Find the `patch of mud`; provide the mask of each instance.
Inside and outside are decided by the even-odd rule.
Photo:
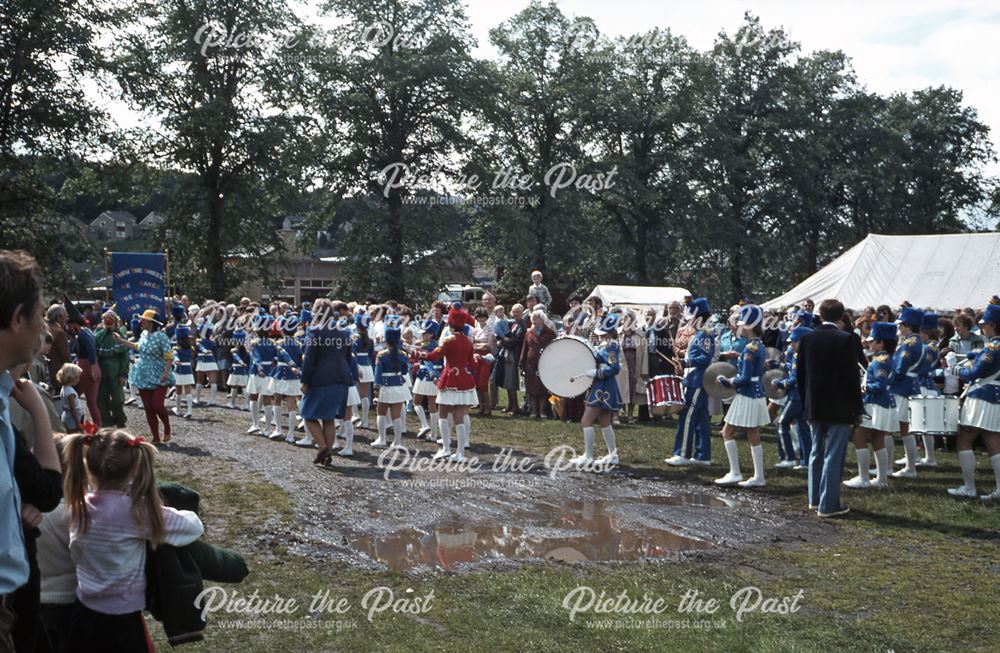
[[[445,471],[414,466],[392,472],[387,480],[377,463],[380,452],[367,445],[374,433],[358,429],[353,458],[334,457],[333,467],[319,468],[310,463],[317,452],[245,434],[249,414],[230,410],[201,408],[195,420],[177,420],[174,439],[163,451],[186,464],[197,465],[199,456],[223,457],[281,487],[291,496],[298,527],[294,532],[274,533],[273,539],[294,553],[322,560],[341,560],[358,567],[421,571],[508,567],[543,560],[570,562],[626,562],[696,556],[784,538],[790,520],[772,496],[766,501],[746,491],[725,490],[637,476],[624,467],[600,474],[574,471],[548,472],[539,457],[515,451],[515,455],[532,457],[533,468],[516,471],[494,468],[494,461],[509,454],[489,443],[488,422],[474,426],[471,453],[481,464],[476,471]],[[403,440],[417,460],[428,460],[437,447],[408,436]],[[141,413],[130,409],[130,419],[141,424]]]

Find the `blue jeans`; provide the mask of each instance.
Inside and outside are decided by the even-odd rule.
[[[812,441],[811,430],[808,422],[804,417],[804,413],[801,402],[797,396],[788,400],[779,417],[779,455],[784,448],[783,460],[794,460],[794,448],[791,440],[790,427],[793,422],[797,424],[798,437],[800,445],[800,464],[804,466],[809,464]]]
[[[707,461],[711,461],[711,435],[710,418],[708,410],[708,397],[701,387],[695,388],[685,386],[685,403],[684,408],[678,417],[678,425],[673,453],[679,456]]]
[[[840,509],[840,490],[845,453],[852,429],[851,424],[810,421],[812,433],[812,447],[809,460],[808,479],[808,497],[809,505],[818,506],[819,512],[826,513],[833,512]]]

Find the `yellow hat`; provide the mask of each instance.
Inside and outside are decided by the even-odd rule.
[[[160,326],[164,324],[160,321],[158,313],[153,309],[148,309],[142,313],[134,316],[142,320],[148,320]]]

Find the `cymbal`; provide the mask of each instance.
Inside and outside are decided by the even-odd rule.
[[[737,373],[737,368],[733,364],[723,361],[719,361],[708,366],[705,371],[703,377],[703,386],[706,393],[711,397],[726,400],[730,399],[735,396],[736,392],[735,388],[727,388],[723,386],[716,380],[718,376],[735,377]]]
[[[773,381],[786,379],[788,375],[786,371],[779,368],[769,370],[765,371],[762,377],[762,381],[765,393],[768,399],[781,399],[785,397],[787,393],[785,389],[773,385]]]
[[[782,352],[777,348],[769,346],[765,348],[765,360],[769,361],[772,360],[781,361]]]

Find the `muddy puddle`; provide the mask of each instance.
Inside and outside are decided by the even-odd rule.
[[[346,536],[349,547],[394,570],[407,570],[419,567],[430,567],[449,570],[459,565],[501,560],[522,561],[549,559],[567,562],[633,561],[674,556],[681,552],[708,549],[716,545],[711,540],[692,534],[671,521],[671,512],[681,510],[685,513],[680,521],[690,522],[692,509],[715,513],[739,507],[742,502],[705,494],[675,494],[601,500],[560,500],[553,502],[536,501],[528,509],[514,509],[505,523],[461,521],[450,519],[419,528],[405,528],[383,535]],[[372,511],[371,516],[378,517],[378,511]]]

